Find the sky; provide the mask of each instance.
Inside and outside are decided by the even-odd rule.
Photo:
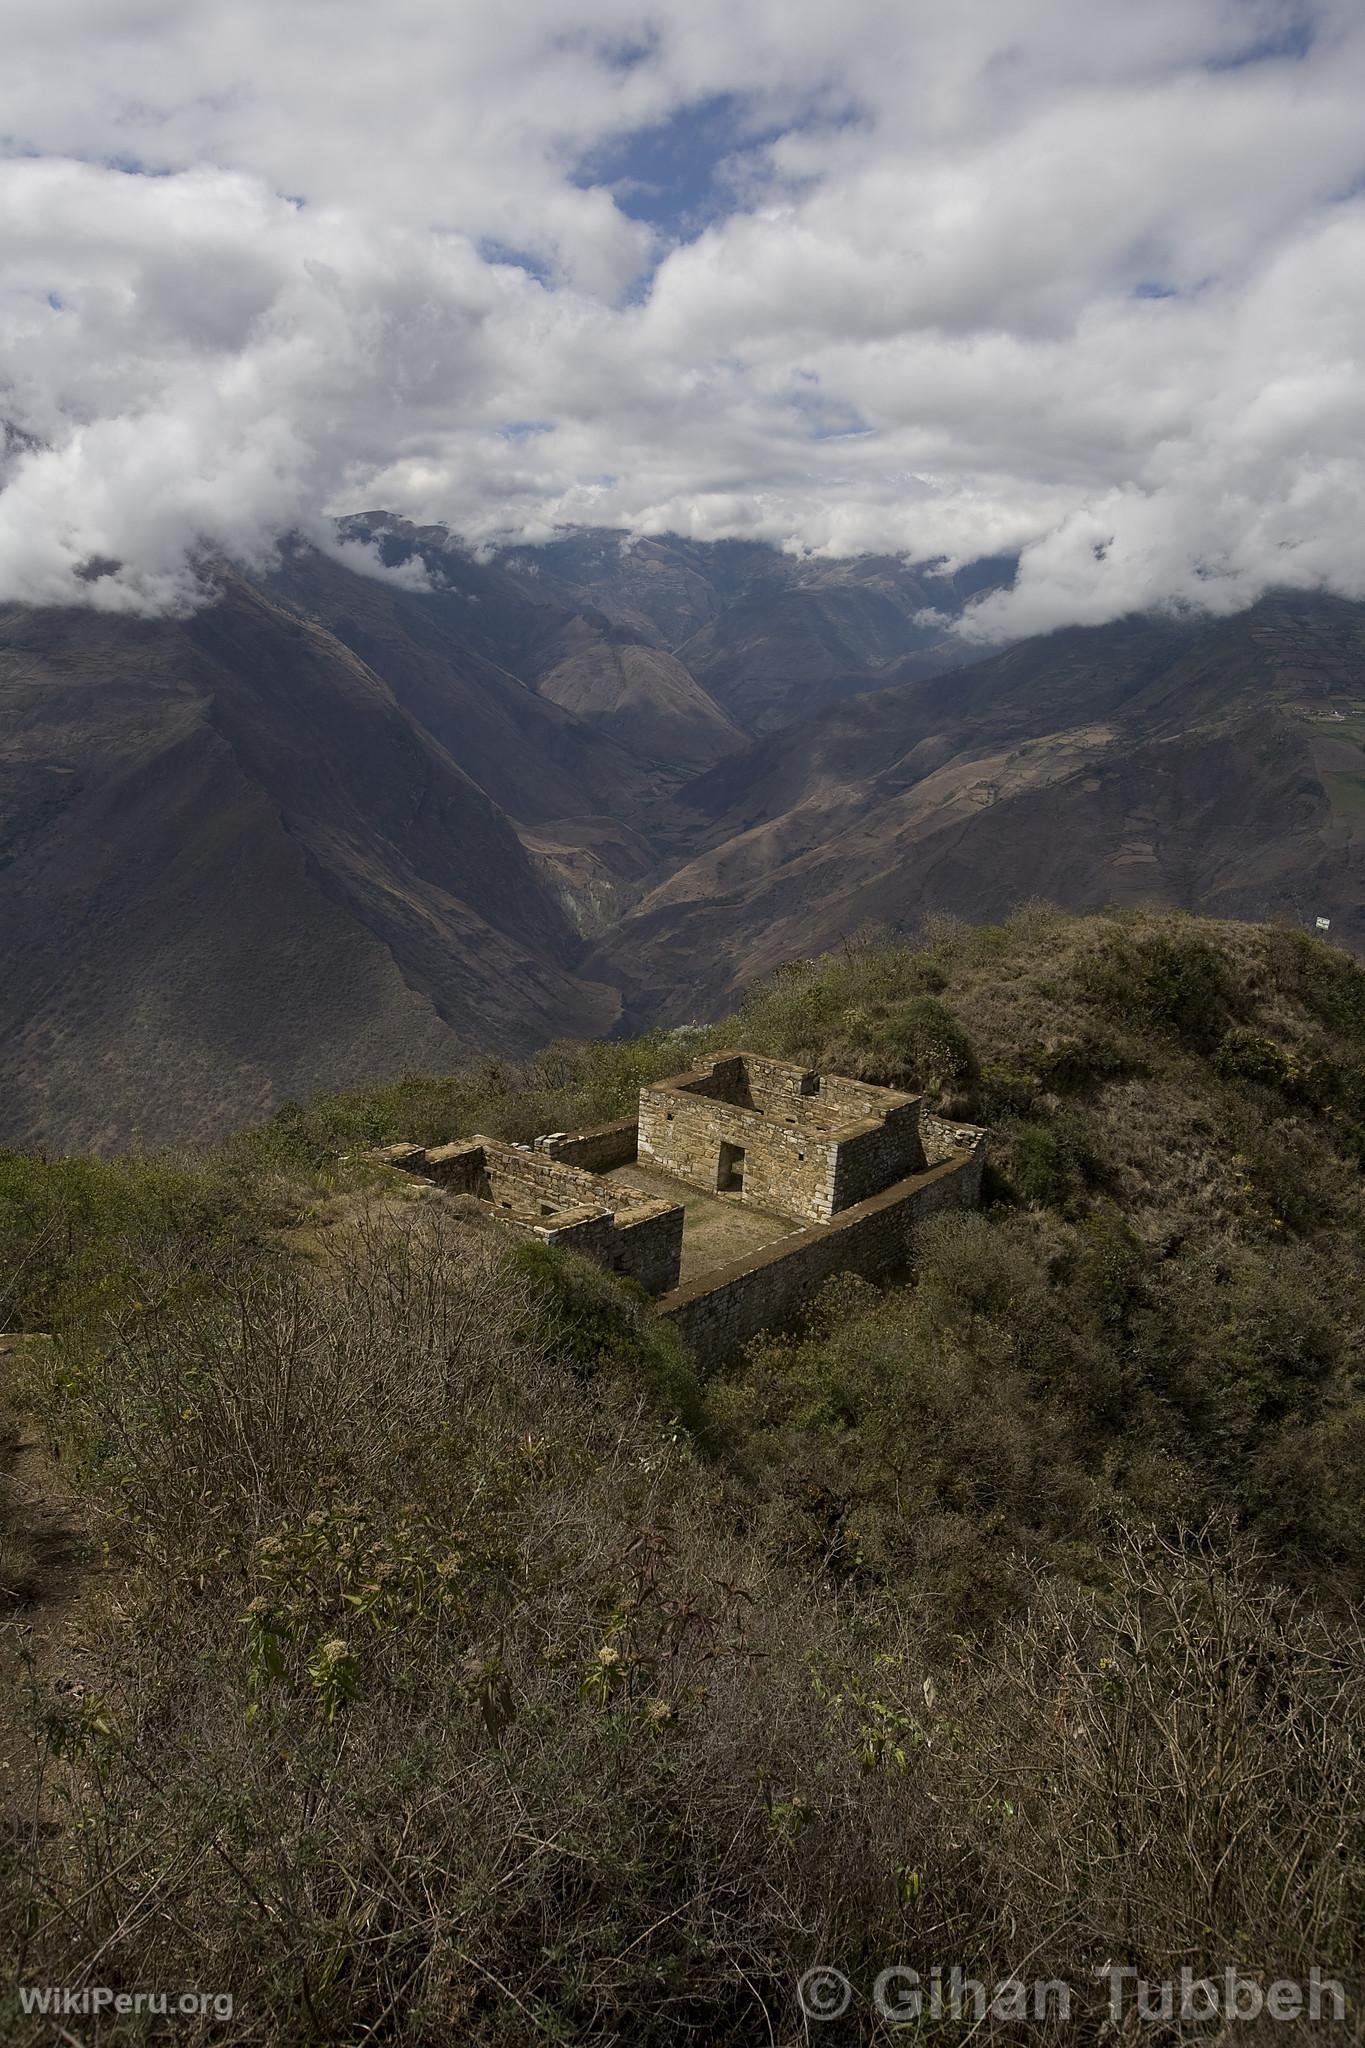
[[[984,643],[1159,607],[1237,610],[1274,585],[1365,595],[1365,7],[1359,0],[544,0],[499,9],[462,0],[9,0],[0,97],[0,600],[173,613],[207,600],[215,560],[262,565],[291,530],[329,546],[336,515],[374,507],[445,525],[477,547],[587,523],[706,539],[743,536],[822,555],[882,552],[951,565],[1017,552],[1016,584],[973,605],[957,629]]]

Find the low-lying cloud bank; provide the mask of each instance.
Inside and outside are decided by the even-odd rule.
[[[1365,597],[1365,17],[1356,0],[981,0],[973,9],[796,0],[671,0],[665,5],[549,0],[476,22],[421,0],[391,6],[61,0],[12,29],[0,100],[0,418],[0,599],[157,613],[202,603],[213,559],[264,562],[285,530],[328,538],[334,515],[373,503],[482,541],[544,538],[566,522],[757,539],[822,553],[894,552],[952,562],[1018,551],[1017,584],[977,604],[960,629],[985,641],[1172,603],[1235,610],[1272,585],[1318,585]]]

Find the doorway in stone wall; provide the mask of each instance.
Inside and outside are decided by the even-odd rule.
[[[718,1192],[740,1196],[743,1192],[744,1182],[745,1151],[742,1147],[723,1141],[720,1146],[716,1185]]]

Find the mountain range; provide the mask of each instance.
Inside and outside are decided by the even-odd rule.
[[[1365,607],[1317,595],[1273,596],[1233,618],[1139,619],[1052,634],[973,662],[950,622],[976,593],[1010,579],[1012,563],[988,562],[955,579],[889,559],[802,562],[764,546],[590,532],[476,557],[445,532],[372,511],[342,523],[334,550],[289,542],[271,572],[250,578],[222,564],[216,600],[188,618],[152,620],[93,610],[0,608],[0,1142],[68,1150],[208,1140],[295,1097],[490,1052],[519,1057],[552,1039],[716,1014],[749,979],[869,922],[908,928],[933,909],[985,920],[1032,894],[1078,909],[1126,901],[1331,924],[1348,946],[1365,942]]]

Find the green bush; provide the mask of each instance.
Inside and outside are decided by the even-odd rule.
[[[887,1065],[887,1078],[898,1085],[922,1089],[935,1097],[961,1103],[962,1115],[975,1100],[980,1068],[971,1040],[951,1012],[935,998],[924,994],[897,1008],[881,1027],[880,1042]]]
[[[260,1239],[265,1223],[261,1201],[248,1183],[216,1169],[198,1169],[158,1160],[69,1158],[50,1160],[0,1151],[0,1321],[17,1330],[53,1330],[103,1309],[119,1308],[129,1292],[130,1279],[153,1248],[173,1250],[179,1262],[209,1269],[224,1250]]]
[[[1224,959],[1210,943],[1191,934],[1158,933],[1143,937],[1114,936],[1105,941],[1084,972],[1084,984],[1092,997],[1125,1023],[1140,1030],[1156,1030],[1195,1052],[1210,1053],[1224,1036],[1243,1003]]]
[[[1036,1076],[1000,1062],[986,1062],[981,1069],[979,1095],[981,1117],[988,1124],[997,1124],[1006,1118],[1027,1117],[1033,1108],[1039,1091],[1039,1084]]]
[[[1011,1131],[1006,1174],[1018,1197],[1027,1204],[1050,1207],[1069,1215],[1084,1203],[1086,1184],[1099,1167],[1082,1125],[1073,1118],[1055,1117],[1047,1120],[1037,1119],[1022,1122]]]
[[[1060,1094],[1078,1094],[1088,1092],[1105,1081],[1124,1077],[1140,1070],[1140,1063],[1110,1038],[1102,1034],[1088,1031],[1059,1041],[1034,1053],[1031,1063],[1043,1089]]]
[[[611,1274],[578,1254],[529,1240],[507,1254],[507,1270],[526,1286],[533,1314],[529,1328],[585,1377],[610,1377],[644,1393],[660,1419],[680,1421],[699,1443],[708,1440],[708,1420],[705,1402],[692,1359],[672,1325],[655,1316],[644,1288]]]
[[[1294,1070],[1290,1059],[1276,1043],[1244,1027],[1236,1027],[1225,1034],[1212,1057],[1213,1068],[1223,1079],[1283,1090],[1290,1083]]]

